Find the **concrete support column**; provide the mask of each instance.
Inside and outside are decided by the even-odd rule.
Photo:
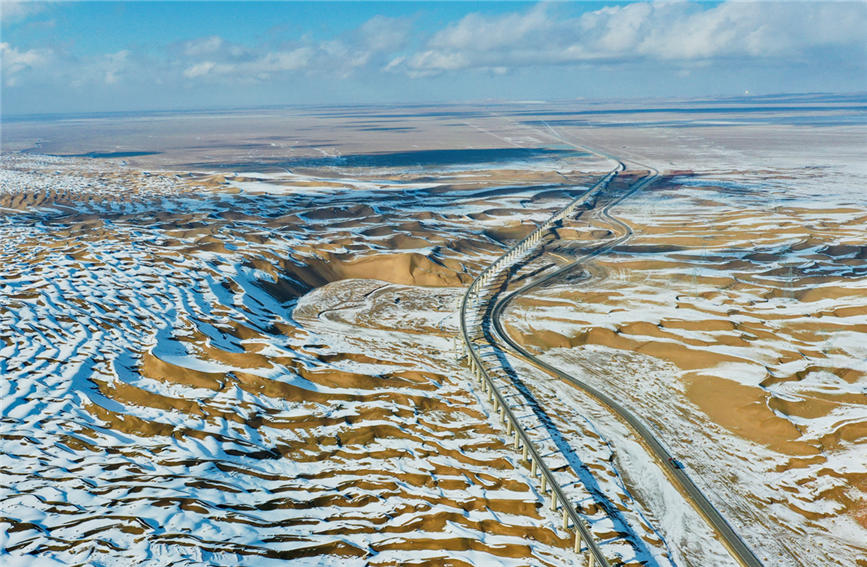
[[[555,511],[557,507],[557,497],[556,492],[552,487],[551,495],[550,510]]]
[[[575,531],[574,545],[573,549],[575,553],[579,553],[580,552],[581,544],[581,536],[580,532],[577,528],[577,525]]]
[[[569,517],[566,506],[563,507],[562,520],[562,527],[564,530],[568,529],[569,523]]]
[[[541,489],[542,493],[545,493],[546,491],[547,478],[544,473],[543,473],[541,477]]]

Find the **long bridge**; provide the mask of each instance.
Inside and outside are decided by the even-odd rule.
[[[653,168],[636,164],[636,170],[647,172],[631,183],[621,195],[595,210],[606,222],[618,229],[622,234],[602,243],[576,260],[513,291],[503,293],[508,286],[509,275],[545,246],[544,240],[561,224],[595,207],[597,199],[627,168],[626,162],[584,147],[582,148],[615,161],[616,165],[583,194],[574,199],[510,248],[479,274],[466,291],[460,308],[460,337],[469,369],[478,381],[487,399],[534,478],[539,480],[543,499],[550,499],[550,509],[561,513],[563,529],[574,533],[573,550],[587,559],[586,565],[611,567],[611,563],[604,553],[604,543],[597,541],[587,524],[545,460],[549,455],[542,452],[516,414],[507,394],[496,384],[495,369],[485,359],[485,352],[508,353],[557,378],[579,388],[599,401],[630,427],[635,436],[658,462],[665,474],[713,529],[734,559],[744,567],[761,567],[762,563],[692,481],[679,463],[640,419],[601,390],[540,360],[511,337],[502,325],[501,316],[512,300],[528,291],[574,270],[588,260],[628,240],[633,234],[630,226],[609,214],[611,207],[657,180],[658,172]]]

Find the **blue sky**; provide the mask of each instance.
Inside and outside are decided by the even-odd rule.
[[[502,2],[312,2],[13,2],[1,0],[2,114],[53,113],[297,104],[320,104],[665,97],[803,92],[851,92],[867,90],[867,2],[723,2],[694,4],[666,2],[570,2],[548,3]]]

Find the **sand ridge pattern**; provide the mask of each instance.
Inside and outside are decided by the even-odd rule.
[[[618,214],[636,229],[636,238],[590,264],[590,279],[577,284],[557,282],[515,301],[507,318],[511,335],[536,348],[547,361],[615,394],[642,413],[679,456],[744,538],[781,565],[862,564],[866,529],[864,510],[867,474],[863,457],[867,415],[864,409],[865,302],[867,206],[858,191],[826,190],[835,180],[833,171],[795,170],[679,173],[620,206]]]
[[[576,393],[568,388],[555,388],[559,383],[500,349],[488,321],[497,317],[497,309],[489,310],[499,292],[506,292],[512,282],[532,278],[552,267],[549,249],[553,247],[555,234],[568,230],[561,227],[545,233],[538,248],[523,255],[510,267],[494,273],[490,284],[481,288],[480,294],[494,294],[493,300],[480,302],[482,315],[474,309],[467,316],[470,337],[478,333],[474,348],[488,377],[502,395],[504,402],[533,443],[541,461],[551,470],[565,500],[575,507],[605,557],[619,565],[672,565],[681,560],[680,551],[671,549],[654,523],[648,520],[651,515],[632,496],[615,461],[616,454],[608,435],[596,427],[599,405],[595,404],[596,415],[593,421],[576,408],[586,403],[570,404]],[[581,198],[582,206],[562,222],[570,226],[586,215],[599,216],[599,226],[611,227],[601,232],[610,237],[613,229],[623,230],[610,221],[603,222],[607,206],[629,195],[644,183],[644,176],[631,174],[618,176]],[[717,564],[728,564],[728,556],[714,540],[714,535],[705,531],[700,537],[707,550],[698,555]],[[641,466],[643,477],[653,468],[644,462]],[[698,539],[700,528],[691,527],[692,539]],[[480,329],[473,331],[473,325],[480,325]]]
[[[569,191],[552,184],[541,198],[538,182],[501,188],[496,174],[460,188],[404,180],[348,181],[346,190],[301,184],[298,175],[269,192],[221,179],[201,178],[148,200],[146,182],[174,188],[175,175],[118,170],[119,179],[143,179],[139,197],[120,207],[87,172],[90,162],[33,157],[6,164],[5,207],[0,214],[0,396],[3,404],[0,422],[0,545],[16,565],[32,560],[70,564],[264,564],[341,562],[350,565],[446,564],[571,565],[571,539],[539,502],[529,478],[483,409],[451,352],[457,323],[455,312],[467,266],[482,265],[503,247],[498,230],[507,225],[520,232],[528,199],[539,216],[555,208]],[[52,202],[16,201],[37,173],[66,179],[69,196]],[[473,235],[480,225],[489,227],[492,236],[481,240]],[[384,224],[397,227],[388,235],[375,230]]]
[[[759,112],[762,101],[678,102],[655,109],[618,103],[297,109],[152,114],[5,123],[0,170],[0,546],[5,565],[285,565],[576,565],[571,536],[540,501],[535,483],[452,352],[457,302],[467,282],[500,253],[610,168],[607,160],[570,148],[567,139],[667,170],[667,182],[624,203],[616,213],[637,230],[636,239],[588,265],[589,280],[579,273],[516,304],[505,321],[550,363],[605,388],[651,424],[750,545],[775,565],[862,564],[864,555],[863,378],[864,111],[829,102],[819,116],[811,104]],[[566,443],[641,541],[632,546],[578,482],[567,489],[626,560],[702,566],[725,564],[725,553],[622,425],[594,401],[509,359],[531,396],[557,421]],[[559,238],[515,280],[526,281],[613,237],[615,226],[581,222],[557,229]]]

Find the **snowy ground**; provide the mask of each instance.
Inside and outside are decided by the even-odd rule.
[[[668,177],[613,211],[636,229],[634,239],[592,262],[589,280],[551,285],[517,302],[510,312],[510,326],[551,363],[612,394],[650,424],[760,557],[775,565],[853,565],[864,556],[867,531],[864,514],[865,443],[867,368],[865,357],[867,313],[867,247],[867,205],[864,179],[845,169],[784,168],[753,173],[716,171]],[[679,523],[662,520],[660,527],[670,541],[678,541]],[[645,490],[639,499],[658,510],[659,490]]]
[[[485,263],[503,244],[477,235],[479,227],[521,222],[538,188],[483,186],[477,191],[425,191],[432,183],[396,184],[348,178],[326,194],[308,180],[286,174],[267,192],[239,181],[240,194],[225,187],[177,183],[177,174],[116,171],[110,179],[93,178],[94,164],[79,159],[27,158],[8,161],[2,175],[8,206],[0,217],[0,416],[0,543],[6,564],[180,565],[305,564],[375,565],[465,563],[481,565],[575,565],[570,537],[537,499],[535,486],[478,399],[453,354],[459,287],[422,287],[400,284],[434,277],[460,285],[466,267]],[[113,186],[135,178],[135,198],[116,203]],[[16,197],[63,186],[60,199],[22,201]],[[536,217],[562,200],[555,198],[531,203]],[[365,273],[366,279],[343,279],[334,266]],[[345,255],[374,258],[363,270]],[[383,235],[377,227],[396,227]]]
[[[344,564],[353,565],[572,565],[571,539],[540,500],[537,487],[453,354],[457,301],[474,274],[608,167],[606,160],[570,151],[573,141],[651,163],[668,174],[665,181],[617,210],[636,230],[636,239],[592,265],[590,280],[550,287],[516,307],[509,324],[553,363],[605,388],[643,415],[768,565],[860,564],[865,541],[864,468],[864,198],[863,130],[857,122],[840,127],[693,123],[661,127],[612,127],[506,109],[414,119],[413,128],[372,137],[333,127],[344,117],[309,124],[296,115],[250,127],[269,149],[240,156],[237,120],[200,146],[191,127],[177,147],[130,159],[131,168],[113,160],[6,154],[0,160],[0,542],[3,564],[182,565]],[[565,465],[557,474],[613,557],[653,565],[725,565],[730,559],[622,425],[591,400],[507,357],[524,381],[524,390],[511,392],[538,441]],[[8,130],[57,144],[50,151],[82,154],[118,147],[111,130],[94,123],[91,134],[76,137],[50,124],[24,124]],[[139,137],[151,144],[182,124],[170,116]],[[562,262],[582,237],[603,238],[588,225],[549,262]],[[454,163],[462,150],[493,158],[493,162]],[[382,166],[389,150],[406,162],[399,167]],[[555,151],[534,154],[520,149],[542,143]]]

